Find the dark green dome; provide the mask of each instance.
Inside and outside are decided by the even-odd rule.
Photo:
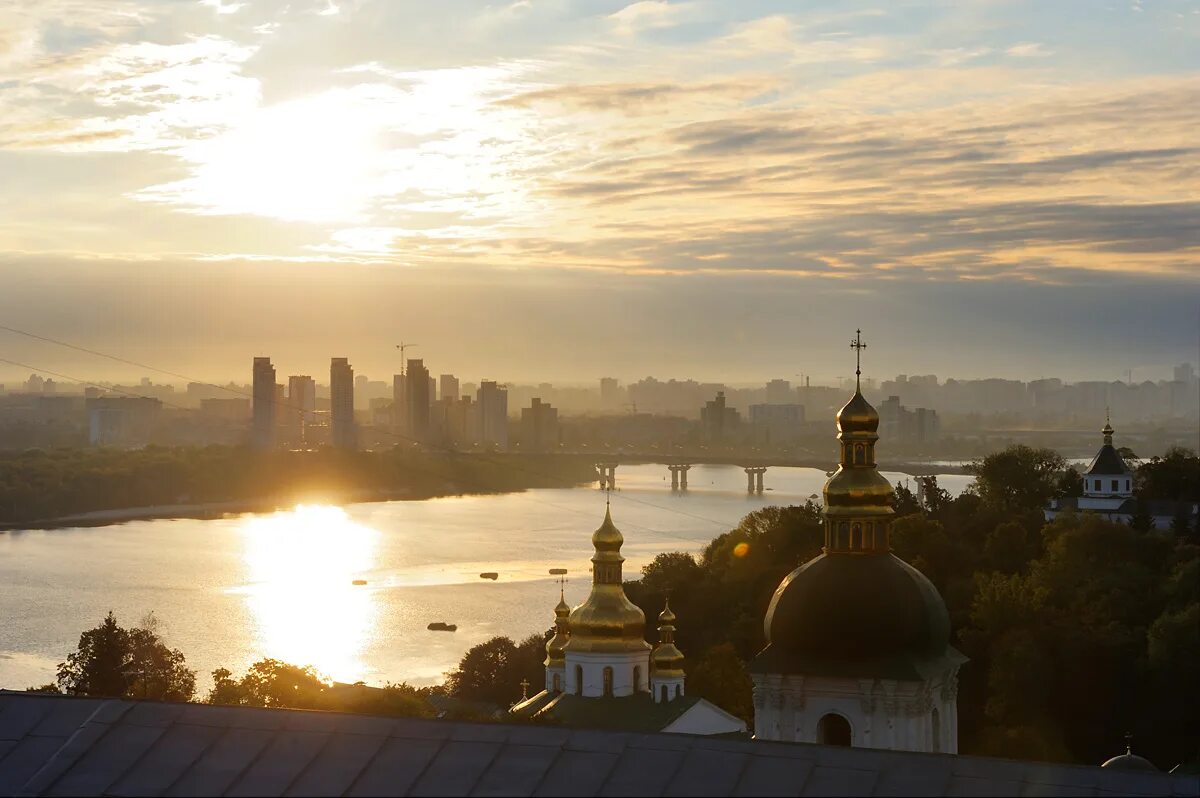
[[[781,582],[771,601],[764,623],[768,645],[754,660],[751,670],[759,672],[902,679],[922,679],[931,666],[949,656],[962,657],[949,646],[950,624],[947,609],[936,588],[918,570],[891,554],[823,554],[796,569]]]

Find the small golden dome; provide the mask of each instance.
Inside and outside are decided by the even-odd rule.
[[[855,394],[847,404],[842,407],[837,414],[837,428],[841,434],[862,433],[873,434],[877,432],[879,424],[879,414],[857,389]]]
[[[826,483],[823,490],[826,516],[892,514],[895,497],[892,485],[875,468],[848,468],[839,465],[838,470]]]
[[[628,599],[623,590],[621,565],[625,559],[619,553],[624,538],[612,522],[610,510],[606,509],[604,521],[591,537],[595,551],[593,558],[593,586],[588,598],[569,613],[570,638],[565,650],[569,652],[620,652],[649,650],[650,646],[644,641],[645,613]]]
[[[682,652],[675,646],[673,638],[675,630],[674,623],[677,617],[670,609],[668,600],[659,616],[659,645],[655,647],[651,656],[651,665],[655,674],[661,677],[683,676],[684,658]]]
[[[560,601],[555,608],[555,633],[547,643],[546,648],[548,657],[544,663],[547,667],[563,666],[565,659],[565,648],[570,637],[569,632],[569,617],[571,609],[565,601],[565,598],[560,588]]]

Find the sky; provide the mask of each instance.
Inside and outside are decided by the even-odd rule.
[[[869,345],[863,373],[1086,379],[1166,379],[1173,364],[1200,358],[1200,1],[1172,0],[993,0],[877,3],[764,0],[526,0],[486,3],[463,0],[10,0],[0,3],[0,324],[206,379],[249,379],[251,356],[271,355],[280,373],[326,374],[329,356],[348,356],[358,371],[383,380],[399,366],[395,343],[412,340],[434,371],[511,380],[589,381],[602,375],[680,377],[736,382],[809,374],[820,382],[853,372],[848,340],[860,326]],[[147,372],[0,330],[0,383],[20,381],[34,368],[89,380],[130,378]]]

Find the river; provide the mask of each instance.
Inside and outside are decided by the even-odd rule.
[[[530,490],[522,493],[327,506],[311,505],[274,513],[237,515],[216,519],[157,519],[100,527],[0,532],[0,688],[19,689],[52,681],[56,667],[76,646],[81,630],[95,626],[111,608],[126,627],[153,611],[166,643],[182,650],[206,692],[211,670],[223,666],[238,674],[262,656],[312,666],[338,681],[437,683],[469,647],[499,634],[518,639],[551,626],[558,588],[547,569],[568,568],[567,599],[572,605],[584,600],[589,586],[590,535],[604,517],[604,494],[593,488]],[[624,534],[627,579],[662,550],[697,551],[752,510],[774,504],[799,504],[821,489],[827,475],[814,468],[770,468],[762,496],[747,496],[743,470],[733,466],[696,466],[691,469],[687,494],[672,494],[664,465],[620,466],[612,501],[614,521]],[[966,475],[940,475],[938,484],[956,495],[971,481]],[[431,620],[458,624],[455,633],[426,631]],[[480,580],[480,572],[498,572],[497,581]],[[909,477],[884,471],[893,484]]]

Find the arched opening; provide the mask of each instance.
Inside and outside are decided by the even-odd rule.
[[[938,709],[936,707],[932,709],[931,716],[932,744],[932,752],[942,752],[941,740],[940,717]]]
[[[555,673],[552,677],[552,690],[555,692],[561,692],[561,678],[559,674]]]
[[[583,695],[583,670],[581,665],[575,665],[575,695],[579,696]]]
[[[612,667],[605,667],[603,670],[603,695],[606,697],[613,697],[613,671]]]
[[[682,686],[676,683],[675,690],[675,697],[677,698],[681,697],[682,693]]]
[[[849,723],[842,715],[830,713],[822,717],[818,724],[818,733],[817,740],[819,744],[848,747],[852,746],[852,731]]]
[[[669,700],[668,689],[667,685],[663,684],[665,685],[661,685],[660,693],[661,697],[661,701],[665,703]]]
[[[640,678],[641,676],[640,666],[635,666],[633,670],[633,688],[635,693],[640,692],[641,688]]]
[[[854,461],[856,465],[863,465],[865,462],[865,449],[863,445],[860,444],[855,446]]]

